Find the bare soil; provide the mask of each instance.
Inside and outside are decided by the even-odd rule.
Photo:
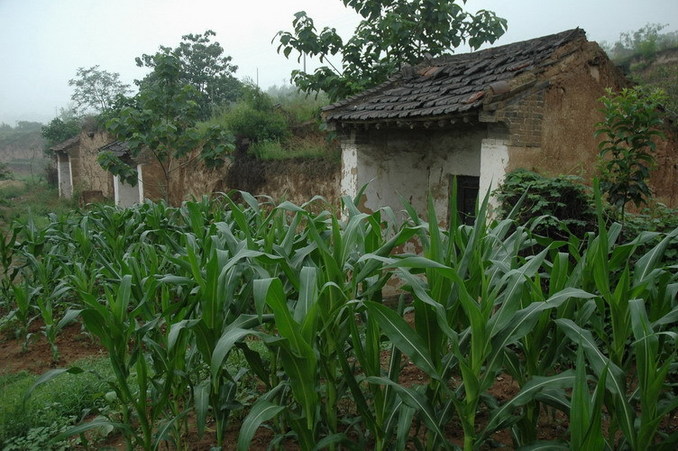
[[[53,361],[50,347],[40,330],[40,324],[34,323],[31,328],[31,337],[27,349],[23,351],[23,340],[18,340],[8,331],[0,335],[0,374],[26,371],[35,374],[41,374],[50,369],[58,367],[65,367],[80,359],[87,357],[105,357],[107,352],[93,338],[86,334],[78,323],[70,325],[61,331],[57,340],[60,357],[58,362]],[[539,421],[537,436],[540,440],[567,439],[567,418],[558,411],[542,412]],[[519,390],[518,384],[507,374],[500,374],[489,392],[500,404],[514,397]],[[405,386],[421,385],[427,382],[428,376],[411,363],[407,356],[403,356],[402,364],[404,367],[400,374],[399,382]],[[208,423],[206,434],[200,439],[196,434],[187,440],[193,450],[209,450],[215,441],[215,434]],[[266,450],[273,437],[271,430],[261,426],[254,438],[250,449],[257,451]],[[507,450],[512,449],[510,432],[500,431],[492,436],[492,442],[482,449],[494,449]],[[460,424],[453,422],[445,430],[449,440],[461,446],[463,439],[463,432]],[[225,450],[235,450],[240,424],[234,423],[228,427]],[[125,444],[121,437],[115,434],[99,445],[98,449],[125,449]],[[488,420],[487,412],[480,410],[477,419],[479,427]],[[296,443],[285,442],[283,446],[286,450],[299,449]],[[382,362],[385,367],[388,363],[388,353],[384,352],[382,356]],[[676,416],[667,420],[675,424]],[[411,435],[416,435],[417,431],[413,428]]]

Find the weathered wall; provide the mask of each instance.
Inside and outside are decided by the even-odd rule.
[[[397,212],[403,209],[402,199],[407,200],[421,214],[425,214],[428,194],[432,194],[439,219],[445,223],[447,218],[452,175],[481,176],[481,143],[488,133],[484,125],[472,127],[467,125],[456,129],[437,128],[425,129],[398,129],[355,131],[342,144],[344,151],[341,187],[346,190],[358,190],[367,183],[363,208],[375,210],[388,205]],[[355,196],[355,192],[347,191],[344,193]]]
[[[531,114],[534,119],[542,118],[539,139],[532,142],[516,142],[513,138],[514,133],[520,135],[522,130],[509,126],[511,137],[508,171],[520,168],[530,169],[546,175],[572,174],[581,176],[585,179],[591,179],[595,173],[599,139],[594,136],[595,124],[602,120],[598,99],[604,95],[607,87],[616,89],[628,85],[621,72],[612,65],[596,43],[578,41],[558,50],[559,54],[568,55],[540,75],[540,79],[548,82],[546,86],[525,97],[516,106],[517,113],[527,118]],[[537,116],[532,112],[535,105],[539,105],[539,98],[543,103]],[[536,129],[536,125],[525,122],[524,127]]]
[[[225,164],[220,168],[207,168],[205,164],[200,160],[199,155],[201,149],[197,149],[177,163],[176,169],[171,172],[171,189],[173,202],[192,199],[194,198],[198,199],[204,195],[209,195],[212,193],[224,190],[223,181],[225,175],[232,162],[231,158],[227,158]]]
[[[136,185],[132,185],[125,183],[117,176],[113,176],[113,182],[115,195],[115,205],[125,208],[133,206],[143,200],[143,168],[138,164],[137,169],[139,176],[139,180]]]
[[[99,164],[97,160],[99,148],[115,140],[107,133],[103,131],[94,131],[82,130],[80,137],[80,143],[70,152],[73,175],[73,183],[75,192],[90,191],[100,191],[105,198],[113,199],[113,183],[111,174],[104,170]]]
[[[605,88],[617,90],[630,85],[619,70],[610,62],[595,42],[578,43],[579,50],[545,72],[542,77],[549,80],[548,87],[524,97],[512,107],[510,117],[514,122],[507,121],[511,135],[508,171],[520,168],[530,169],[548,176],[567,174],[580,176],[588,184],[598,175],[598,145],[601,138],[594,135],[597,123],[603,120],[599,98],[606,94]],[[678,139],[674,133],[667,131],[667,140],[660,141],[655,155],[657,164],[650,177],[650,185],[657,200],[673,207],[678,207]],[[529,136],[536,130],[541,130],[541,139],[537,141],[523,140],[521,136]],[[528,117],[537,118],[541,116],[543,121],[540,127],[529,122]],[[543,97],[543,108],[539,104],[539,97]],[[565,48],[564,53],[575,50]]]
[[[172,174],[172,198],[180,201],[217,193],[227,193],[232,190],[243,190],[255,195],[270,196],[275,202],[289,201],[299,205],[311,200],[315,196],[322,196],[333,206],[338,207],[340,198],[339,192],[340,162],[315,159],[266,160],[249,159],[243,164],[237,164],[235,157],[227,158],[222,168],[207,168],[197,156],[198,150],[191,154]],[[235,178],[230,171],[234,170],[247,173]]]
[[[656,165],[651,173],[650,184],[655,200],[659,202],[663,203],[672,208],[678,208],[678,134],[675,127],[665,129],[666,139],[660,140],[655,153],[655,157]]]
[[[338,207],[340,199],[339,189],[340,167],[339,162],[316,159],[293,159],[289,160],[271,160],[263,162],[264,172],[264,184],[254,193],[270,196],[275,201],[289,201],[299,205],[311,200],[314,196],[321,196],[331,205]]]

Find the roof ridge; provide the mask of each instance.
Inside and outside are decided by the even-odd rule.
[[[580,27],[549,35],[467,53],[445,55],[414,66],[406,65],[392,75],[388,80],[362,92],[327,106],[322,109],[326,121],[401,120],[407,118],[423,118],[466,113],[481,106],[483,97],[478,93],[485,91],[492,83],[509,80],[522,73],[536,70],[552,57],[555,51],[562,46],[579,38],[585,38],[585,32]]]

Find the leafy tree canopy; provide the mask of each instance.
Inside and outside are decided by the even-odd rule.
[[[619,40],[611,44],[603,42],[601,44],[611,58],[616,61],[620,61],[635,56],[641,56],[647,58],[652,57],[658,51],[669,48],[678,47],[678,31],[670,32],[661,32],[669,25],[663,24],[655,24],[649,23],[635,31],[620,33]]]
[[[42,127],[42,135],[45,140],[45,153],[49,154],[49,148],[68,139],[72,138],[79,134],[81,129],[81,124],[79,120],[75,118],[63,115],[60,117],[56,117],[45,126]]]
[[[112,73],[101,69],[96,65],[87,69],[80,67],[77,71],[76,78],[69,80],[68,85],[75,87],[71,99],[74,104],[74,113],[78,115],[82,115],[89,112],[95,112],[100,113],[109,110],[117,97],[130,94],[130,86],[121,82],[119,73]]]
[[[196,99],[200,98],[197,88],[191,84],[186,83],[184,62],[174,54],[161,51],[154,55],[150,63],[154,71],[140,83],[140,89],[137,95],[131,98],[120,98],[115,108],[105,115],[106,128],[119,139],[125,141],[129,148],[129,157],[135,159],[144,151],[150,152],[160,165],[165,177],[165,187],[169,187],[170,175],[179,165],[179,160],[197,147],[202,149],[201,157],[209,167],[222,165],[224,151],[230,150],[231,142],[228,135],[219,127],[215,126],[202,130],[197,126],[201,116],[201,109]],[[98,160],[104,168],[120,176],[129,183],[136,184],[137,178],[136,171],[115,155],[103,151]],[[170,201],[169,190],[166,190],[166,200]]]
[[[618,210],[622,221],[624,220],[626,205],[631,201],[637,206],[645,204],[652,194],[647,182],[655,161],[653,153],[656,147],[655,139],[664,136],[661,130],[663,123],[660,107],[667,98],[662,90],[637,88],[625,89],[615,94],[609,88],[606,95],[600,99],[603,105],[604,120],[597,124],[596,134],[604,137],[599,145],[601,161],[601,189],[607,194],[609,202]]]
[[[175,48],[161,46],[158,52],[153,55],[145,54],[135,59],[138,67],[150,67],[153,71],[140,81],[135,82],[143,89],[147,84],[152,84],[163,78],[162,67],[158,68],[158,57],[162,55],[174,58],[178,65],[176,69],[177,83],[192,86],[195,91],[192,98],[199,105],[199,116],[202,121],[208,119],[214,107],[235,100],[239,97],[243,84],[233,76],[238,67],[231,63],[232,57],[224,55],[224,48],[217,42],[211,42],[210,38],[216,35],[213,31],[209,30],[201,34],[190,34],[182,36],[182,42]]]
[[[292,72],[292,82],[305,92],[321,91],[326,92],[331,101],[346,97],[385,81],[387,77],[404,64],[414,65],[421,62],[425,56],[434,57],[440,56],[465,43],[474,49],[498,39],[506,30],[506,20],[498,17],[493,12],[481,10],[474,14],[464,10],[465,0],[342,0],[345,5],[360,14],[363,19],[357,27],[352,37],[347,40],[341,38],[335,28],[327,27],[318,32],[312,19],[303,11],[297,12],[293,21],[294,31],[281,31],[275,36],[279,42],[278,51],[289,57],[293,51],[298,52],[300,62],[305,56],[316,57],[325,65],[318,68],[312,73],[296,70]],[[334,57],[341,57],[339,68],[330,61]]]

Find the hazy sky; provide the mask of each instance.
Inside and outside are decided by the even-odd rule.
[[[360,19],[355,13],[345,8],[340,0],[21,0],[0,0],[0,47],[3,53],[0,68],[0,121],[14,125],[17,120],[50,121],[59,109],[68,106],[72,90],[68,83],[79,67],[99,65],[101,69],[119,73],[127,84],[143,76],[146,70],[135,67],[134,58],[144,53],[154,53],[160,45],[175,47],[185,34],[214,30],[219,41],[238,67],[237,77],[257,80],[262,88],[286,83],[291,70],[299,66],[295,58],[287,60],[276,52],[276,45],[271,42],[278,30],[290,30],[294,12],[304,10],[314,19],[317,27],[332,26],[347,38]],[[508,31],[496,45],[537,37],[577,27],[585,29],[591,41],[616,41],[620,32],[636,30],[648,23],[669,24],[665,31],[678,30],[678,0],[468,0],[466,9],[489,9],[508,20]]]

